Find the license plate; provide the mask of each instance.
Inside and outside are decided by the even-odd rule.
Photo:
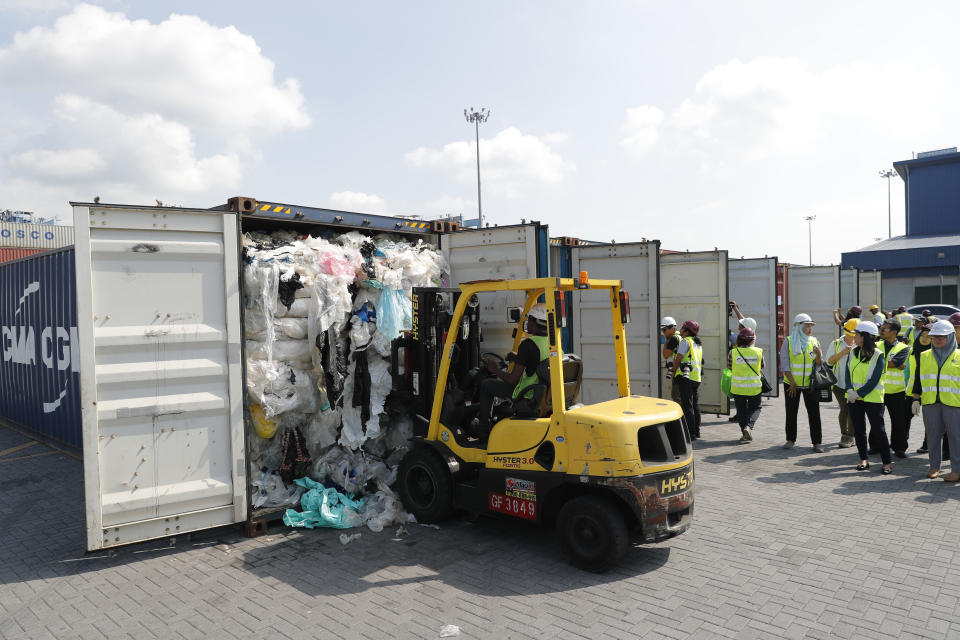
[[[536,519],[536,503],[529,500],[525,500],[502,494],[491,492],[489,494],[489,506],[490,510],[512,516],[535,521]]]
[[[661,497],[670,495],[684,491],[693,486],[693,470],[688,470],[677,475],[662,479],[659,485],[659,493]]]

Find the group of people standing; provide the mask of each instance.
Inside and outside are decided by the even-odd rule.
[[[888,315],[873,307],[873,320],[860,319],[861,309],[853,306],[842,319],[837,309],[835,320],[842,326],[843,335],[832,342],[824,355],[813,332],[814,324],[809,315],[802,313],[796,316],[789,336],[782,345],[781,358],[786,396],[786,448],[792,448],[796,441],[799,398],[804,397],[814,452],[823,452],[818,393],[811,385],[812,372],[825,360],[836,376],[833,393],[840,406],[841,449],[856,445],[859,458],[856,470],[870,469],[869,454],[879,454],[882,462],[881,474],[892,474],[892,457],[906,458],[911,420],[922,411],[927,439],[918,451],[929,454],[928,478],[940,477],[942,458],[949,455],[952,469],[943,479],[951,483],[960,480],[960,354],[957,348],[957,335],[960,331],[960,312],[946,320],[938,320],[929,314],[911,316],[903,307]],[[883,417],[885,408],[892,428],[888,439]]]
[[[806,312],[797,314],[779,352],[785,396],[785,449],[793,448],[797,441],[799,407],[802,399],[807,413],[812,448],[815,453],[824,453],[819,405],[821,396],[812,383],[815,371],[825,362],[837,378],[832,390],[840,408],[839,419],[841,434],[839,448],[857,447],[857,471],[870,469],[869,455],[880,454],[882,474],[891,474],[893,457],[906,458],[912,419],[922,412],[926,438],[917,453],[928,453],[930,466],[926,477],[940,478],[943,458],[951,460],[951,472],[942,478],[948,482],[960,482],[960,312],[940,321],[927,312],[913,317],[904,307],[885,315],[875,304],[870,310],[872,319],[861,319],[862,308],[853,306],[844,316],[836,309],[835,320],[842,328],[842,336],[832,341],[824,352],[813,332],[816,324]],[[679,327],[672,316],[661,319],[661,347],[670,398],[680,404],[693,441],[700,438],[699,387],[702,379],[703,353],[699,323],[689,319]],[[741,442],[749,442],[760,412],[763,383],[764,350],[756,346],[756,320],[744,317],[734,303],[731,308],[739,319],[739,331],[731,334],[727,363],[732,372],[730,392],[737,410],[735,418],[741,429]],[[884,425],[884,412],[890,416],[889,438]]]

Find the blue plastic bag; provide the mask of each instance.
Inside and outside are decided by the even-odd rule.
[[[282,519],[287,526],[307,528],[324,527],[346,529],[362,525],[360,512],[365,499],[353,500],[333,489],[316,482],[307,477],[294,480],[294,483],[309,490],[300,499],[301,511],[287,509]]]
[[[404,295],[402,290],[384,289],[381,295],[376,318],[378,331],[389,341],[399,337],[402,331],[412,329],[412,302]]]

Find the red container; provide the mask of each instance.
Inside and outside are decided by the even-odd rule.
[[[44,252],[50,249],[24,248],[6,248],[0,247],[0,263],[8,262],[17,259]]]

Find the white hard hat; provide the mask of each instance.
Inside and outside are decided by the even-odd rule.
[[[660,321],[660,328],[675,327],[677,323],[674,318],[669,316],[664,316]]]
[[[757,321],[750,317],[745,317],[739,321],[740,327],[748,328],[755,332],[756,332],[757,328]]]
[[[547,309],[545,303],[536,303],[530,310],[528,316],[533,318],[543,323],[547,323]]]
[[[793,323],[794,325],[799,324],[817,324],[812,320],[811,316],[805,313],[800,313],[795,316]]]
[[[868,321],[860,321],[857,325],[855,331],[861,333],[866,333],[872,336],[878,336],[878,330],[877,326],[874,322]]]
[[[948,336],[954,334],[954,327],[949,321],[943,320],[938,320],[933,326],[930,331],[930,336]]]

